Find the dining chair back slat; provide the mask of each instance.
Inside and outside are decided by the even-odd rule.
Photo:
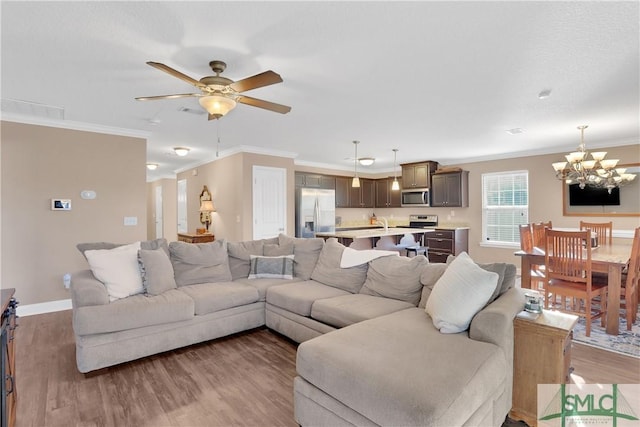
[[[632,329],[632,324],[637,320],[638,300],[638,294],[640,283],[640,227],[635,229],[631,253],[626,274],[626,281],[623,282],[623,286],[621,289],[621,297],[624,298],[625,316],[628,331]]]
[[[531,224],[533,236],[533,246],[540,248],[544,248],[545,229],[552,228],[552,221],[544,222],[535,223]]]
[[[534,246],[533,239],[532,229],[531,224],[519,224],[520,244],[521,250],[527,252],[531,252]]]

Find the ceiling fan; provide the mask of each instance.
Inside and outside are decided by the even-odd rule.
[[[208,120],[219,119],[235,107],[237,102],[283,114],[290,112],[291,107],[243,95],[242,92],[274,84],[283,82],[280,75],[270,70],[238,81],[234,81],[220,75],[226,68],[226,63],[215,59],[208,64],[214,72],[216,76],[207,76],[196,80],[164,64],[150,61],[147,64],[182,80],[198,88],[202,93],[191,93],[155,96],[141,97],[134,98],[140,101],[192,97],[197,97],[200,104],[209,114]]]

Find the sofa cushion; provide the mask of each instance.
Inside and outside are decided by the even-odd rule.
[[[273,305],[297,314],[303,316],[310,317],[313,303],[317,300],[350,294],[343,290],[322,284],[312,280],[297,283],[293,283],[270,287],[267,291],[267,302]]]
[[[140,249],[138,252],[138,261],[144,288],[146,293],[150,295],[158,295],[166,291],[177,287],[174,276],[173,268],[168,255],[162,249],[150,250]]]
[[[144,292],[142,280],[137,258],[140,247],[140,242],[136,242],[131,244],[119,246],[109,249],[85,250],[85,255],[92,271],[95,277],[105,285],[111,301]]]
[[[298,348],[296,367],[300,376],[335,399],[378,425],[409,426],[462,426],[482,404],[490,404],[498,393],[504,391],[508,368],[504,353],[495,345],[469,339],[466,333],[456,334],[440,334],[424,310],[411,308],[355,324],[301,343]]]
[[[179,289],[173,289],[156,296],[135,295],[106,304],[97,306],[76,307],[73,311],[73,322],[74,332],[79,335],[86,335],[115,332],[155,325],[177,322],[191,319],[194,315],[194,300]]]
[[[442,275],[448,266],[447,264],[443,263],[429,263],[423,267],[420,278],[420,281],[423,286],[420,301],[418,307],[421,308],[425,308],[426,302],[428,299],[435,284]]]
[[[285,247],[289,245],[293,245],[294,263],[294,275],[304,280],[309,280],[318,260],[321,251],[324,245],[324,239],[320,238],[293,238],[280,233],[279,238],[279,245]]]
[[[443,333],[457,333],[467,330],[474,315],[486,305],[497,286],[498,277],[497,273],[487,271],[478,266],[464,251],[454,259],[436,283],[426,303],[426,311],[431,317],[436,328]]]
[[[294,255],[268,256],[259,256],[251,255],[251,266],[248,279],[268,278],[293,279]]]
[[[415,257],[411,258],[395,256],[377,258],[369,263],[366,280],[359,293],[363,294],[384,297],[407,302],[417,306],[419,302],[423,286],[420,280],[423,268],[429,263],[426,257]]]
[[[182,286],[200,283],[221,282],[232,281],[229,267],[227,249],[225,239],[209,243],[194,244],[176,241],[170,243],[169,247],[177,285]]]
[[[113,249],[113,248],[125,245],[120,243],[100,242],[93,242],[89,243],[81,243],[76,245],[77,248],[82,254],[86,258],[85,252],[88,250],[92,250]],[[140,249],[150,250],[161,249],[165,251],[168,256],[169,252],[167,240],[163,238],[151,240],[145,241],[140,241]]]
[[[247,278],[250,270],[250,255],[263,255],[264,240],[252,240],[252,241],[236,242],[229,242],[228,245],[229,267],[233,281],[240,278]]]
[[[358,293],[367,278],[367,264],[358,265],[353,267],[345,268],[340,268],[340,263],[345,246],[339,243],[334,237],[326,241],[320,253],[319,258],[311,276],[312,279],[323,284],[345,290],[352,293]]]
[[[294,255],[293,241],[282,245],[278,244],[265,244],[263,250],[264,248],[264,255],[267,256]]]
[[[259,301],[265,301],[267,289],[273,286],[299,282],[303,280],[295,277],[292,279],[276,279],[270,278],[250,279],[246,278],[242,279],[234,280],[234,283],[240,283],[248,285],[256,288],[259,294]]]
[[[488,302],[489,303],[496,300],[502,294],[515,285],[515,280],[517,272],[515,265],[507,263],[494,263],[484,264],[480,263],[479,266],[485,270],[497,273],[499,276],[497,285]]]
[[[196,315],[203,315],[239,306],[250,304],[258,301],[259,297],[258,292],[255,288],[238,282],[219,282],[217,283],[202,283],[180,287],[180,290],[184,292],[194,300]]]
[[[415,307],[415,305],[411,303],[394,299],[362,294],[349,294],[315,301],[312,306],[311,317],[324,323],[338,328],[405,309]]]

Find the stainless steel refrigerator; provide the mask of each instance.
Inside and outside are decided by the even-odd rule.
[[[315,237],[315,232],[335,232],[335,190],[329,189],[297,188],[296,191],[296,237]]]

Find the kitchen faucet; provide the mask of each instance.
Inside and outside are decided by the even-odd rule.
[[[386,234],[388,231],[388,222],[386,218],[387,217],[378,217],[378,218],[375,222],[375,223],[383,226]]]

